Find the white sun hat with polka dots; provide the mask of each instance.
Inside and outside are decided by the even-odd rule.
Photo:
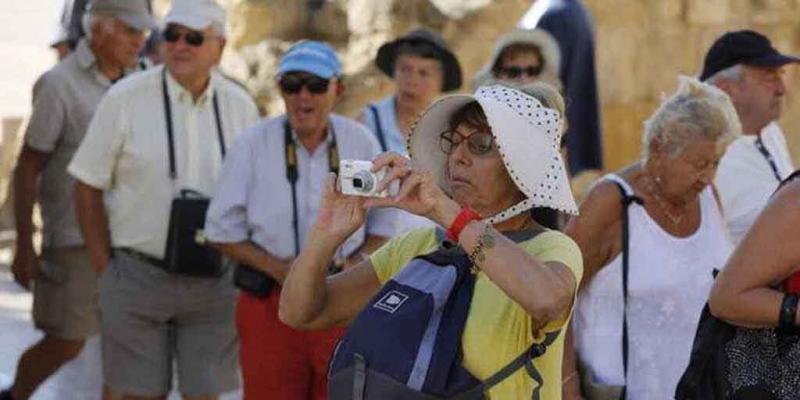
[[[481,88],[473,95],[449,95],[435,102],[422,114],[409,138],[409,152],[414,163],[424,169],[432,172],[440,187],[451,196],[452,192],[447,176],[447,156],[440,148],[439,141],[440,133],[448,129],[451,116],[462,107],[476,100],[484,111],[506,168],[514,183],[527,198],[514,206],[486,219],[490,223],[497,223],[511,218],[535,207],[546,207],[572,214],[578,213],[559,149],[561,136],[562,118],[557,111],[545,107],[536,99],[520,91],[508,87],[496,85]]]

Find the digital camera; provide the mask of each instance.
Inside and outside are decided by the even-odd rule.
[[[341,192],[346,195],[368,197],[387,197],[389,194],[387,189],[377,193],[376,188],[379,182],[384,178],[386,173],[385,169],[375,172],[371,171],[373,164],[371,161],[357,160],[342,160],[340,167],[340,178]]]

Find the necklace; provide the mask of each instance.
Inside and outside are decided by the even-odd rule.
[[[659,207],[664,214],[670,221],[674,227],[678,227],[687,213],[688,209],[688,204],[683,205],[681,211],[676,215],[670,212],[669,209],[668,203],[656,190],[654,180],[651,175],[647,175],[648,190],[651,195],[651,197],[655,199]]]

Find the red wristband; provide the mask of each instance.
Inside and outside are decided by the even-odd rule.
[[[468,223],[474,220],[481,220],[482,216],[467,206],[464,206],[459,213],[447,231],[447,235],[450,240],[454,242],[458,242],[460,235],[462,231]]]

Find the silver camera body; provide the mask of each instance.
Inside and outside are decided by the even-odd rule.
[[[342,194],[354,196],[386,198],[389,194],[389,190],[385,190],[378,192],[375,190],[379,182],[383,180],[386,174],[386,169],[375,172],[371,171],[373,164],[371,161],[359,160],[341,160],[340,173],[339,177]]]

